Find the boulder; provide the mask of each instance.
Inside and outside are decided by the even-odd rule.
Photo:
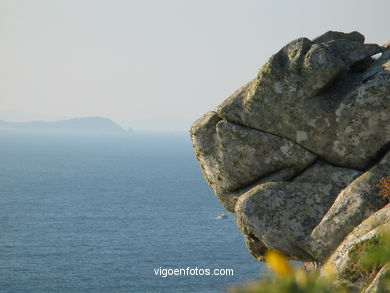
[[[275,180],[287,180],[300,172],[314,161],[317,157],[292,141],[267,133],[241,126],[218,118],[216,112],[210,112],[197,121],[191,129],[192,139],[195,152],[207,181],[223,205],[230,211],[234,211],[235,204],[242,189],[267,177],[271,177]]]
[[[256,78],[241,87],[214,110],[207,113],[193,124],[190,132],[195,153],[205,178],[218,198],[227,210],[234,212],[238,227],[243,234],[248,249],[256,259],[263,261],[265,252],[269,249],[276,250],[292,259],[311,262],[328,262],[339,267],[342,274],[343,262],[348,261],[348,252],[354,244],[361,242],[389,227],[389,198],[381,190],[378,184],[390,176],[390,45],[365,44],[363,35],[357,32],[346,33],[330,31],[314,39],[300,38],[289,43],[273,56],[260,70]]]
[[[235,211],[236,220],[239,228],[242,232],[250,238],[260,240],[266,247],[279,251],[288,256],[292,259],[306,261],[316,261],[306,250],[306,239],[322,218],[332,204],[339,190],[334,184],[312,183],[269,182],[257,186],[251,189],[240,197],[237,203]]]
[[[290,139],[335,165],[363,170],[367,168],[376,157],[387,145],[390,139],[390,117],[389,113],[390,91],[390,58],[381,58],[375,61],[371,60],[371,56],[385,49],[373,44],[363,44],[364,37],[356,32],[348,34],[329,32],[311,41],[303,37],[288,44],[272,57],[261,69],[257,77],[245,86],[241,88],[219,106],[216,111],[221,118],[249,127]]]
[[[387,204],[388,200],[379,194],[378,185],[379,180],[389,174],[390,168],[390,150],[378,164],[357,178],[350,184],[338,195],[336,200],[321,221],[313,231],[307,240],[310,244],[311,254],[315,256],[317,260],[324,261],[343,239],[358,225],[365,219]]]

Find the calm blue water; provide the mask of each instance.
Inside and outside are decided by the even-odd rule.
[[[222,292],[228,285],[259,277],[261,266],[248,253],[231,215],[225,220],[214,220],[223,210],[205,182],[193,154],[188,134],[145,134],[90,136],[12,134],[2,132],[0,139],[0,292],[25,293],[73,293],[168,292]],[[164,268],[228,268],[234,270],[234,276],[156,276],[153,269]]]

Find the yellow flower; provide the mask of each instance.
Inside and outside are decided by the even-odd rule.
[[[334,267],[334,264],[329,263],[325,263],[323,270],[323,275],[326,279],[331,280],[336,278],[336,271]]]
[[[283,276],[290,275],[293,271],[286,257],[276,251],[272,250],[268,250],[266,253],[265,258],[267,265],[275,272],[277,276]]]
[[[295,278],[296,282],[299,286],[303,288],[307,285],[308,281],[308,275],[303,271],[299,269],[295,271]]]

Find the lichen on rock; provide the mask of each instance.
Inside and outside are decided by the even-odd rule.
[[[347,242],[364,230],[372,217],[380,221],[379,226],[387,228],[390,216],[388,207],[389,197],[385,196],[377,185],[390,176],[390,45],[365,44],[363,35],[357,32],[346,33],[330,31],[314,39],[300,38],[289,43],[269,59],[254,79],[236,91],[214,110],[206,114],[194,123],[190,131],[195,153],[205,178],[224,207],[235,214],[237,223],[253,256],[262,261],[267,249],[274,249],[293,259],[320,262],[346,255]]]

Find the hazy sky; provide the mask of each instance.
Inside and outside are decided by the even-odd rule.
[[[169,0],[138,0],[0,0],[0,119],[9,121],[48,120],[87,116],[101,116],[110,118],[122,125],[140,130],[187,130],[195,119],[215,107],[239,87],[254,77],[263,63],[286,43],[298,37],[314,37],[328,30],[361,31],[366,37],[366,41],[382,44],[390,40],[390,1],[345,0],[329,1],[289,1]]]

